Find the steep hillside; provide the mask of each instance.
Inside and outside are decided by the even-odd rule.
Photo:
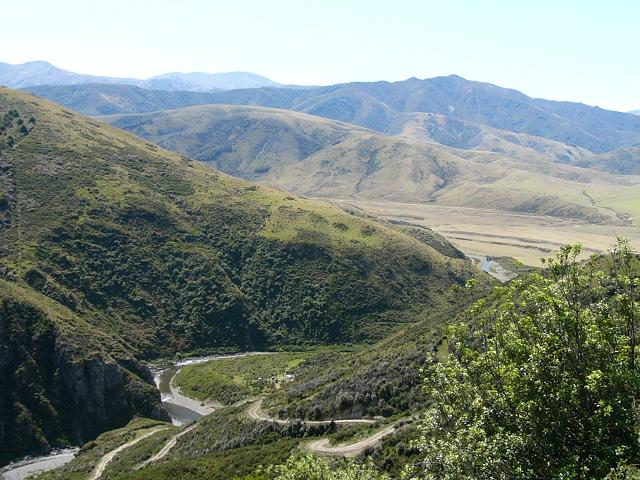
[[[134,411],[150,415],[158,405],[157,395],[147,396],[150,378],[133,360],[201,349],[260,349],[283,343],[335,343],[379,338],[401,322],[411,321],[425,309],[440,307],[450,286],[464,282],[475,270],[468,261],[448,257],[398,229],[352,216],[333,206],[240,181],[104,124],[83,117],[31,95],[2,88],[0,92],[0,267],[3,297],[3,328],[16,333],[3,338],[1,373],[9,388],[3,388],[0,440],[6,458],[60,444],[63,437],[73,442],[90,437],[103,428],[122,425]],[[73,413],[81,425],[65,431],[46,429],[56,415],[65,426]],[[90,430],[81,419],[101,415]],[[12,418],[22,423],[11,426]]]
[[[433,202],[445,205],[467,206],[584,219],[594,222],[620,222],[637,212],[626,205],[610,204],[612,193],[631,202],[639,199],[637,187],[640,178],[622,177],[566,165],[557,158],[563,155],[583,155],[580,150],[542,139],[533,144],[521,138],[512,138],[510,151],[497,152],[451,148],[431,141],[419,141],[409,138],[384,135],[355,126],[285,110],[250,107],[208,105],[146,114],[106,117],[105,120],[170,149],[200,160],[233,175],[279,187],[299,194],[337,198],[382,199],[406,202]]]
[[[136,360],[125,341],[98,328],[93,321],[53,299],[48,284],[41,284],[38,290],[19,280],[3,266],[0,281],[0,422],[0,465],[27,453],[45,453],[53,447],[83,443],[103,431],[121,426],[135,414],[166,420],[166,414],[160,405],[160,397],[153,384],[151,373]]]

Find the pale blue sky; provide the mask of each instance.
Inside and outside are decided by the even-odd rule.
[[[413,76],[422,78],[455,73],[466,78],[518,89],[532,96],[576,101],[621,110],[640,109],[640,0],[528,0],[422,0],[368,1],[350,0],[295,1],[291,0],[151,0],[40,0],[18,1],[3,2],[0,61],[16,63],[39,59],[73,71],[102,75],[144,77],[171,71],[253,71],[283,83],[308,84],[328,84],[351,81],[400,80]]]

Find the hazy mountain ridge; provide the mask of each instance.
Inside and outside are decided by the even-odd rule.
[[[531,98],[520,92],[480,82],[470,81],[453,75],[422,80],[414,78],[398,82],[361,82],[309,88],[272,87],[254,88],[213,92],[194,101],[203,103],[247,105],[288,109],[358,125],[388,134],[397,134],[403,130],[403,125],[418,122],[428,114],[446,117],[450,123],[458,122],[470,130],[463,135],[471,136],[479,124],[488,128],[530,135],[566,144],[570,148],[587,149],[595,154],[640,145],[640,118],[635,115],[610,111],[577,103],[552,101]],[[97,90],[96,86],[68,86],[56,89],[42,87],[34,88],[35,92],[84,113],[96,113],[101,107],[96,108],[95,100],[85,102],[74,90]],[[123,108],[106,98],[105,103],[112,105],[101,110],[116,113],[138,113],[152,108],[144,102],[136,112],[136,102],[123,101]],[[438,141],[456,147],[464,146],[460,139],[441,136]],[[170,98],[162,107],[161,93],[155,93],[159,109],[177,107]],[[126,87],[120,87],[124,98],[131,94]],[[183,106],[194,105],[185,100]]]
[[[568,164],[564,156],[570,154],[572,162],[593,157],[592,153],[546,140],[519,134],[502,133],[504,137],[515,136],[510,153],[452,148],[433,142],[398,136],[388,136],[356,126],[291,111],[259,107],[203,105],[176,110],[134,115],[102,117],[107,121],[168,148],[200,160],[233,175],[271,185],[301,194],[337,198],[382,199],[404,202],[433,202],[445,205],[469,206],[582,219],[598,222],[624,220],[623,211],[604,208],[588,199],[599,199],[602,190],[614,189],[618,194],[634,197],[630,190],[640,179],[591,171]],[[479,137],[486,142],[495,132]],[[591,192],[591,197],[583,196],[582,191]]]
[[[210,103],[215,99],[212,93],[206,92],[151,90],[131,85],[103,84],[92,84],[76,85],[78,86],[58,85],[40,85],[26,89],[31,92],[84,114],[89,115],[105,115],[125,113],[143,113]]]
[[[412,112],[436,113],[505,130],[530,134],[586,148],[596,153],[640,144],[640,119],[628,114],[609,111],[576,103],[551,101],[531,98],[519,92],[485,83],[465,80],[457,75],[420,80],[415,78],[398,82],[363,82],[337,85],[299,92],[288,104],[284,104],[285,92],[274,92],[268,88],[257,91],[242,91],[220,92],[218,103],[238,103],[285,108],[356,124],[386,133],[398,114]]]
[[[249,72],[235,72],[213,73],[196,72],[186,73],[175,72],[158,75],[147,79],[122,78],[81,74],[61,69],[47,62],[41,61],[35,61],[17,65],[0,62],[0,84],[12,88],[24,88],[42,85],[74,85],[91,83],[120,84],[131,85],[149,89],[158,89],[170,91],[208,91],[222,89],[254,88],[268,86],[276,88],[279,84],[262,76]]]

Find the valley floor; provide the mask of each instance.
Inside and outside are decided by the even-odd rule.
[[[589,223],[552,217],[459,207],[454,207],[382,201],[372,201],[332,199],[334,203],[351,205],[368,212],[391,221],[402,221],[430,228],[444,236],[464,252],[471,255],[506,256],[515,258],[527,265],[540,266],[540,258],[551,256],[562,245],[580,243],[584,246],[585,254],[604,251],[611,246],[617,236],[627,237],[637,250],[640,246],[640,227],[634,225],[628,226]]]

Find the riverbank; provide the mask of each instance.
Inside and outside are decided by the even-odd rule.
[[[71,461],[75,456],[80,448],[71,448],[56,451],[48,455],[39,457],[23,459],[8,465],[0,469],[0,479],[5,480],[22,480],[31,475],[60,467]]]

